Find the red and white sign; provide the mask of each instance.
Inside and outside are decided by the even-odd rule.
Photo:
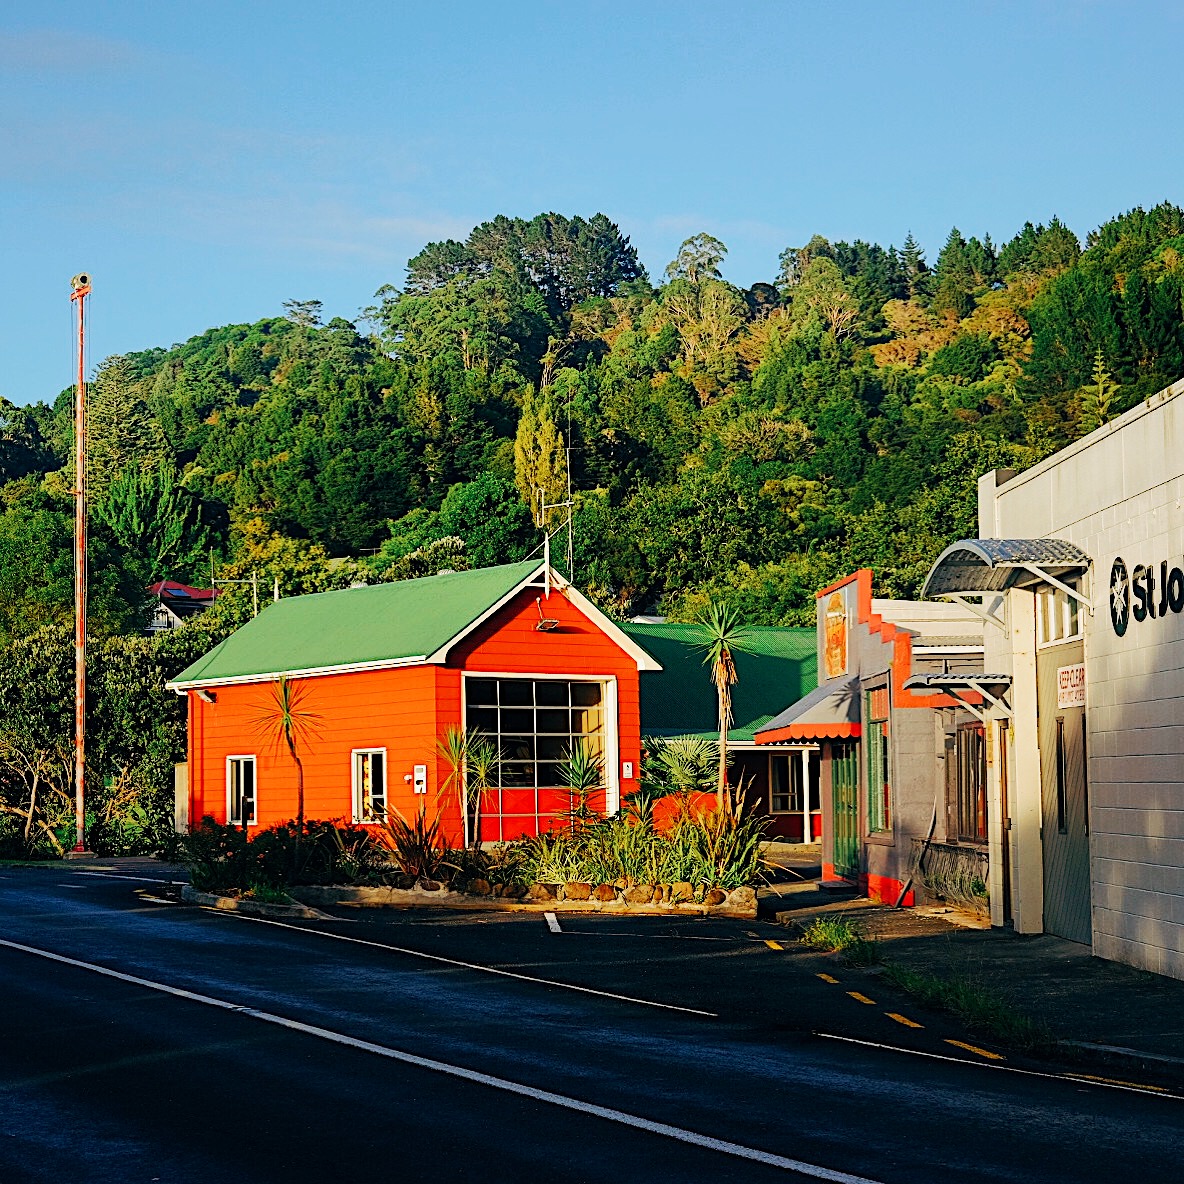
[[[1057,668],[1057,708],[1085,707],[1085,667],[1083,663]]]

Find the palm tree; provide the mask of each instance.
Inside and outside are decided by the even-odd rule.
[[[703,639],[696,646],[705,652],[704,663],[710,667],[710,677],[717,691],[719,734],[717,804],[720,811],[730,813],[732,805],[728,786],[727,769],[727,747],[728,733],[733,722],[731,689],[738,679],[733,653],[744,651],[748,632],[735,608],[725,603],[711,601],[699,616],[698,623],[703,632]]]
[[[304,772],[300,750],[312,735],[320,721],[321,716],[307,710],[305,706],[307,688],[304,684],[294,683],[282,674],[276,683],[269,687],[269,699],[256,715],[257,730],[278,747],[282,743],[287,749],[295,765],[297,773],[297,808],[294,862],[298,863],[305,813]]]

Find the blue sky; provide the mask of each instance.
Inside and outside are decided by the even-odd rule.
[[[494,214],[607,213],[631,238],[652,274],[659,275],[686,236],[708,230],[730,247],[724,275],[741,286],[775,277],[779,252],[814,235],[899,244],[911,229],[933,261],[951,226],[1003,242],[1025,222],[1058,215],[1080,234],[1133,205],[1184,200],[1184,144],[1177,79],[1184,7],[1167,3],[799,2],[788,0],[446,3],[218,3],[49,3],[0,20],[0,394],[18,403],[53,399],[74,373],[68,278],[81,269],[93,273],[89,359],[181,341],[212,326],[280,314],[284,299],[322,299],[326,315],[354,318],[381,284],[402,281],[404,262],[430,239],[461,236]]]

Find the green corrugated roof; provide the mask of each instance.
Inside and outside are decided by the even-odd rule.
[[[695,646],[704,636],[702,629],[694,624],[648,624],[627,622],[620,627],[662,664],[663,671],[641,674],[641,715],[643,735],[660,736],[691,735],[718,736],[717,697],[702,650]],[[733,689],[733,727],[728,734],[733,741],[752,741],[756,730],[817,686],[817,632],[811,628],[752,627],[748,630],[747,651],[735,653],[738,680]]]
[[[260,675],[324,669],[431,655],[478,619],[541,566],[537,560],[515,564],[283,599],[273,604],[177,676],[172,685],[221,681]]]

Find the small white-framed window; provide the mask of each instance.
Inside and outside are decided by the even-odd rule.
[[[354,750],[352,754],[353,806],[353,818],[356,823],[372,823],[385,821],[387,811],[386,748]]]
[[[1037,590],[1037,642],[1042,645],[1055,644],[1081,637],[1083,633],[1083,619],[1078,600],[1062,590],[1049,585],[1042,585]],[[1068,584],[1076,589],[1080,581],[1070,580]]]
[[[247,825],[253,825],[257,823],[256,759],[255,755],[232,755],[227,758],[227,821],[233,825],[243,825],[244,809]]]

